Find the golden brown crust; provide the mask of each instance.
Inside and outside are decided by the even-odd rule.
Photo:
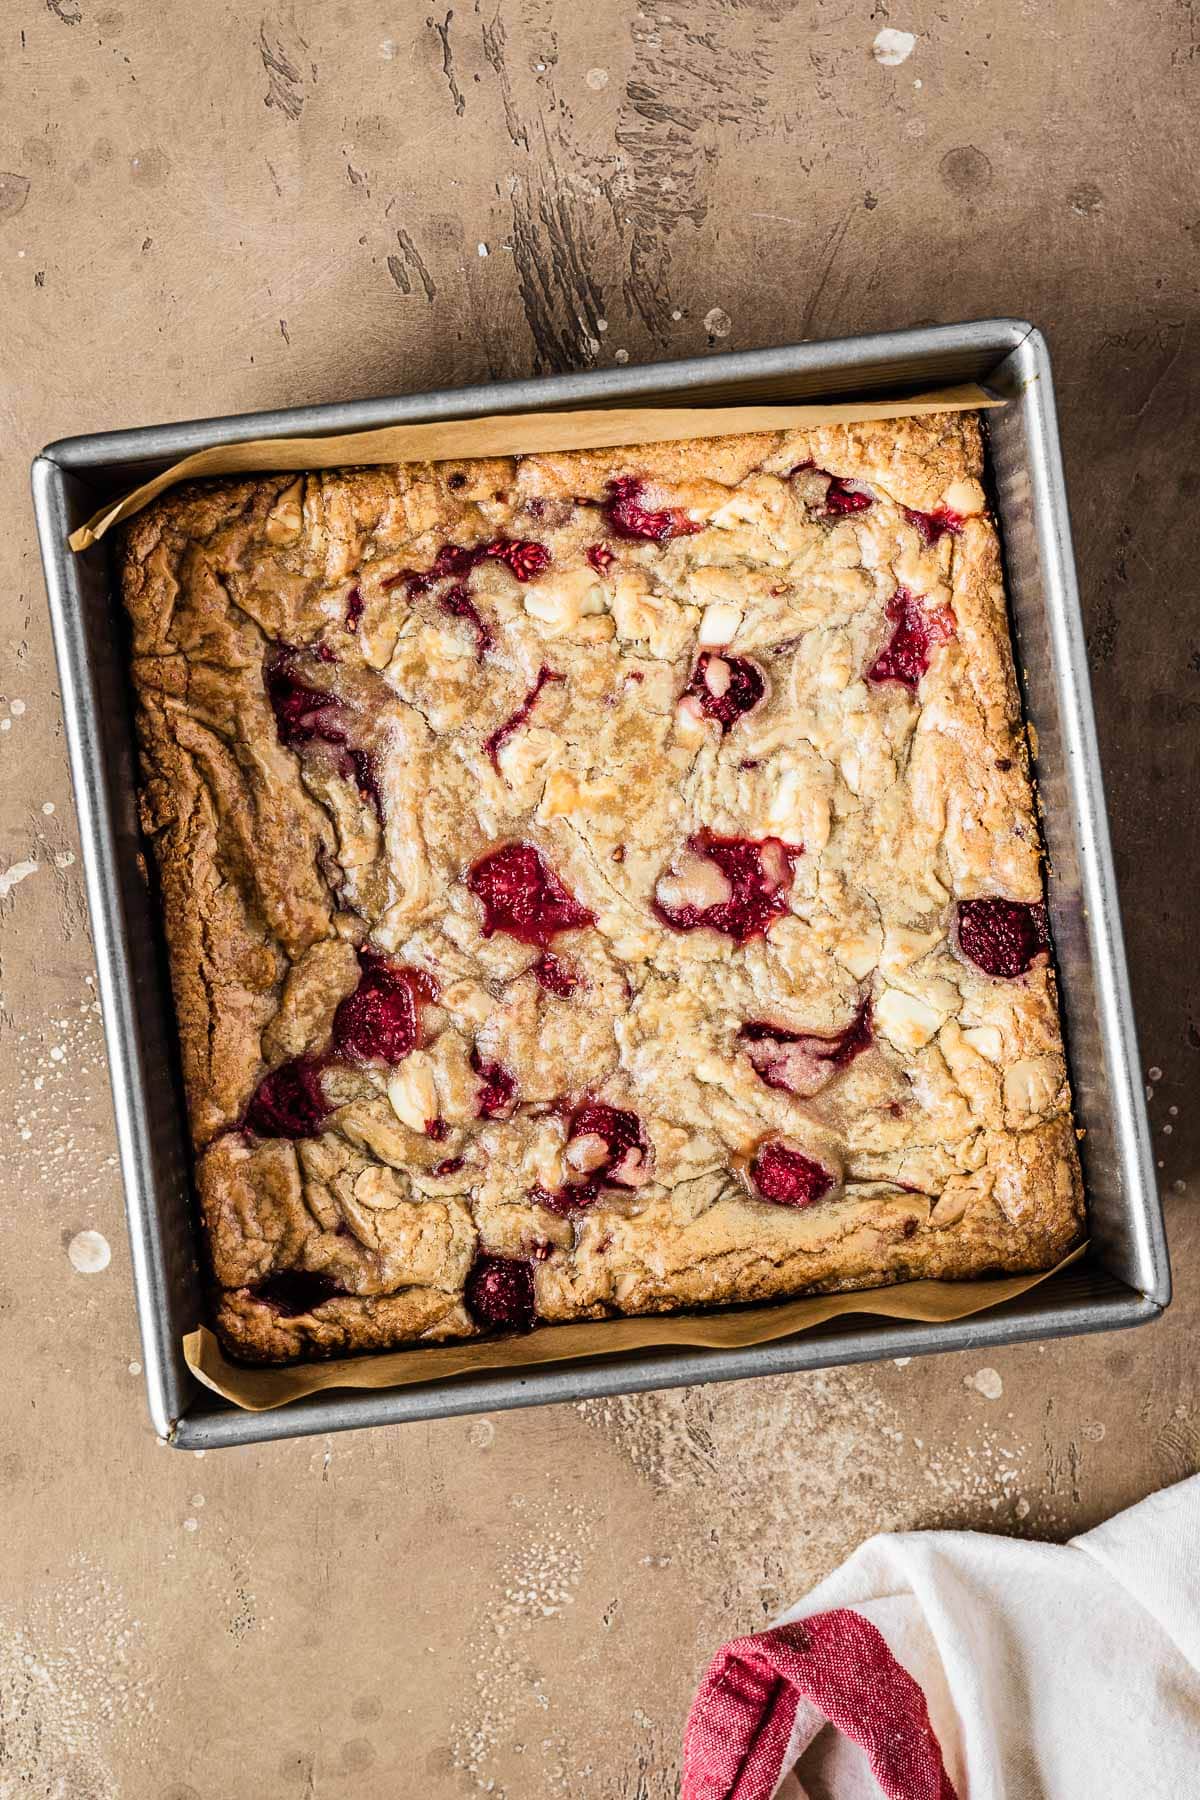
[[[1047,1266],[1078,1238],[1082,1205],[1053,975],[1044,952],[1015,979],[986,975],[956,945],[956,904],[984,896],[1040,902],[1041,864],[995,532],[984,505],[979,420],[959,412],[920,419],[559,455],[216,482],[173,490],[126,528],[122,559],[143,759],[142,816],[159,868],[201,1197],[227,1344],[244,1357],[270,1361],[474,1334],[463,1288],[477,1254],[532,1259],[539,1316],[564,1320]],[[535,946],[484,926],[465,874],[484,852],[529,843],[594,921],[555,936],[556,979]],[[354,994],[372,955],[423,973],[419,1045],[394,1060],[330,1052],[338,1005]],[[729,885],[702,847],[715,836],[792,847],[771,878],[782,898],[763,936],[671,927],[672,907],[720,901]],[[873,1025],[862,1053],[769,1083],[742,1026],[836,1036],[870,1003]],[[268,1135],[252,1107],[261,1080],[297,1058],[327,1114],[296,1139]],[[833,1185],[812,1205],[768,1204],[749,1171],[773,1141],[819,1166]],[[918,684],[867,677],[888,642],[898,589],[934,624]],[[586,1183],[606,1144],[571,1123],[586,1098],[637,1117],[637,1153]],[[602,509],[622,477],[644,483],[635,500],[674,523],[655,537],[625,538]],[[512,570],[498,554],[431,575],[443,546],[482,547],[500,538],[546,546],[549,564]],[[744,664],[759,672],[763,697],[724,730],[709,705]],[[514,1105],[483,1105],[483,1082],[496,1066],[515,1083]],[[267,692],[273,668],[293,684],[290,724]],[[295,1312],[270,1283],[284,1272],[312,1304]]]

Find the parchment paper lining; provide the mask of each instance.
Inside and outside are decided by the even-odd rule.
[[[352,465],[450,460],[630,445],[756,431],[787,430],[995,406],[1005,403],[975,384],[963,384],[901,400],[804,405],[610,409],[512,414],[396,426],[337,436],[248,440],[214,447],[188,456],[117,501],[109,501],[68,538],[73,551],[86,550],[115,524],[137,512],[173,484],[189,479],[224,474],[324,469]]]
[[[264,1411],[329,1388],[376,1389],[430,1381],[497,1368],[532,1369],[548,1363],[662,1347],[736,1348],[776,1341],[849,1313],[925,1322],[958,1320],[1010,1300],[1060,1272],[1084,1254],[1082,1245],[1051,1270],[1014,1277],[955,1282],[925,1280],[875,1289],[697,1314],[657,1315],[542,1327],[528,1335],[441,1345],[411,1345],[395,1352],[280,1368],[249,1368],[228,1361],[212,1331],[203,1325],[183,1338],[184,1357],[199,1381],[245,1410]],[[338,436],[249,440],[216,446],[183,459],[117,501],[110,501],[70,537],[71,549],[82,551],[179,481],[214,475],[311,470],[378,463],[449,460],[632,445],[734,433],[809,428],[998,406],[1004,402],[973,383],[898,400],[801,405],[610,409],[514,414],[396,426]]]
[[[541,1327],[527,1335],[436,1346],[413,1345],[395,1352],[285,1368],[248,1368],[228,1361],[212,1331],[202,1326],[183,1338],[184,1360],[202,1383],[247,1411],[265,1411],[328,1388],[376,1389],[425,1382],[498,1368],[527,1369],[567,1360],[660,1347],[739,1348],[765,1343],[802,1333],[834,1317],[859,1314],[928,1323],[958,1320],[1019,1296],[1081,1258],[1087,1245],[1081,1245],[1052,1269],[1014,1277],[955,1282],[923,1280],[883,1288],[690,1315],[660,1315]]]

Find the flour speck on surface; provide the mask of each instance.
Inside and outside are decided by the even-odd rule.
[[[998,1371],[991,1367],[983,1367],[974,1374],[964,1378],[964,1386],[974,1390],[988,1400],[998,1400],[1003,1394],[1003,1381]]]
[[[5,870],[0,872],[0,900],[6,898],[15,886],[38,872],[40,865],[37,860],[27,859],[12,864]]]
[[[579,1504],[560,1502],[553,1492],[547,1502],[529,1508],[519,1495],[511,1501],[518,1529],[510,1531],[514,1546],[497,1569],[495,1587],[469,1641],[474,1668],[472,1701],[464,1705],[450,1741],[454,1766],[481,1792],[498,1792],[497,1758],[518,1740],[529,1747],[520,1752],[540,1764],[540,1781],[529,1792],[570,1794],[586,1791],[586,1781],[575,1787],[565,1764],[571,1750],[567,1738],[544,1735],[550,1704],[544,1667],[550,1662],[567,1611],[573,1607],[595,1531],[592,1515]],[[531,1754],[534,1741],[540,1746],[541,1757]]]
[[[73,1228],[80,1218],[107,1219],[106,1207],[116,1203],[117,1157],[95,1132],[93,1092],[96,1082],[104,1080],[106,1068],[100,1014],[94,978],[88,974],[74,996],[62,996],[55,1011],[46,1010],[6,1038],[7,1070],[21,1099],[19,1131],[0,1135],[0,1192],[16,1193],[26,1181],[52,1176],[57,1192],[70,1196],[70,1213],[61,1223]]]
[[[914,49],[916,40],[915,34],[892,28],[883,28],[873,40],[872,52],[876,61],[883,67],[896,67],[906,61]]]
[[[1010,1514],[1027,1450],[1004,1429],[964,1418],[964,1436],[930,1444],[909,1430],[914,1400],[906,1377],[907,1402],[892,1401],[877,1372],[843,1369],[700,1388],[583,1401],[575,1410],[623,1453],[658,1494],[659,1546],[709,1600],[700,1610],[700,1628],[714,1641],[761,1627],[797,1600],[875,1532],[954,1525],[983,1506],[1000,1518]],[[920,1377],[936,1390],[939,1378],[925,1364]],[[907,1465],[908,1481],[898,1488],[896,1471]]]
[[[729,314],[722,307],[715,306],[706,313],[703,323],[705,331],[710,337],[721,338],[728,336],[732,328],[732,321]]]
[[[0,1615],[0,1796],[38,1795],[50,1800],[119,1793],[106,1753],[110,1738],[133,1738],[148,1760],[159,1738],[152,1684],[146,1671],[140,1621],[131,1617],[120,1589],[85,1556],[74,1555],[54,1582],[43,1587],[20,1617]]]
[[[107,1268],[111,1260],[111,1249],[106,1238],[98,1231],[87,1229],[76,1234],[69,1243],[67,1253],[72,1266],[81,1274],[96,1274]]]

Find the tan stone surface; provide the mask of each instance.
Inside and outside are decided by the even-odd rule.
[[[1200,23],[1185,3],[1126,13],[1079,0],[908,12],[753,0],[616,0],[608,7],[496,0],[434,12],[405,0],[271,5],[11,0],[0,20],[0,403],[4,434],[0,710],[0,1021],[3,1415],[0,1431],[0,1796],[173,1800],[495,1794],[665,1800],[674,1790],[681,1713],[705,1653],[717,1639],[766,1620],[873,1530],[933,1524],[1067,1535],[1200,1464],[1194,1356],[1200,999],[1194,941],[1200,628],[1194,573],[1196,354],[1195,119]],[[26,489],[27,458],[54,435],[168,419],[1007,311],[1043,322],[1052,337],[1135,988],[1181,1297],[1164,1323],[1132,1335],[948,1358],[192,1457],[159,1449],[144,1423],[119,1187],[53,661]],[[917,34],[907,62],[882,68],[870,47],[883,24]],[[113,1247],[106,1269],[80,1273],[67,1248],[86,1229]]]

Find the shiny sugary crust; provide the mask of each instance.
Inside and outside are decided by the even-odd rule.
[[[989,978],[956,949],[953,902],[985,895],[1041,900],[1040,854],[994,528],[985,509],[978,419],[956,415],[560,455],[215,482],[177,489],[130,522],[122,544],[143,761],[142,820],[157,856],[202,1201],[225,1343],[240,1356],[269,1362],[475,1335],[463,1287],[477,1253],[532,1258],[539,1316],[563,1321],[1048,1266],[1079,1238],[1083,1208],[1052,970],[1044,953],[1016,980]],[[419,1047],[396,1066],[326,1062],[321,1079],[332,1110],[319,1136],[292,1142],[238,1129],[261,1077],[289,1058],[323,1055],[337,1004],[357,985],[361,942],[436,979]],[[708,928],[676,932],[654,910],[656,887],[697,831],[797,845],[783,915],[744,945]],[[558,934],[552,949],[581,984],[561,998],[536,979],[537,950],[483,924],[463,875],[482,854],[511,840],[532,844],[596,924]],[[571,1108],[586,1097],[637,1113],[650,1153],[642,1186],[608,1186],[570,1217],[539,1204],[532,1191],[563,1192]],[[765,1083],[736,1034],[746,1020],[830,1036],[871,1000],[874,1042],[806,1099]],[[264,660],[283,644],[296,678],[329,694],[375,771],[380,809],[320,746],[285,747],[264,688]],[[449,586],[387,579],[429,569],[444,544],[472,547],[503,537],[546,545],[550,566],[524,582],[495,556],[457,577],[493,638],[481,660],[471,620],[439,605]],[[950,625],[917,689],[864,678],[891,633],[884,608],[900,586]],[[705,644],[755,664],[767,691],[726,733],[683,697]],[[756,1199],[746,1169],[763,1141],[782,1136],[837,1178],[829,1197],[795,1208]],[[629,474],[647,483],[640,502],[704,527],[660,542],[614,536],[601,509],[611,480]],[[280,1268],[322,1272],[342,1293],[292,1317],[250,1291]],[[480,1119],[475,1057],[512,1073],[520,1102],[511,1118]],[[485,742],[521,705],[543,668],[556,674],[491,761]],[[866,488],[866,509],[829,517],[826,474]],[[958,516],[931,545],[905,510]],[[598,574],[583,553],[599,543],[616,558]]]

